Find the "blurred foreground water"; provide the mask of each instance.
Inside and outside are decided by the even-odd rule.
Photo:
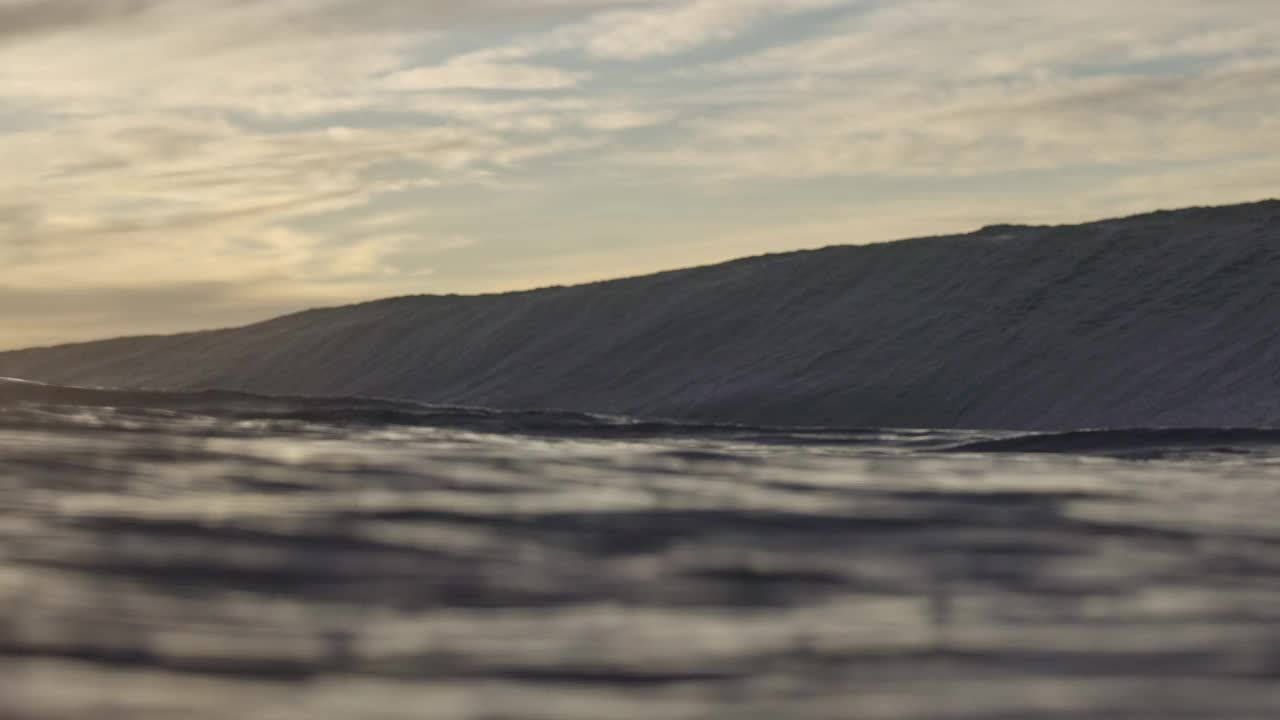
[[[203,406],[119,407],[14,404],[0,410],[0,717],[7,719],[100,718],[292,718],[590,719],[794,718],[1050,720],[1111,718],[1269,720],[1280,717],[1280,466],[1274,438],[1264,433],[1015,437],[991,433],[779,430],[634,423],[576,415],[457,412],[424,415],[405,406],[244,408],[226,399]]]

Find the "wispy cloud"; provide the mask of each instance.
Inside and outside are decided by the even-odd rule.
[[[1280,21],[1254,1],[1217,5],[1169,0],[1154,16],[1146,6],[1116,6],[1090,1],[1054,5],[1007,2],[968,3],[948,0],[891,3],[850,17],[832,30],[692,71],[715,88],[701,99],[703,111],[686,146],[629,154],[637,162],[700,168],[712,176],[727,178],[875,175],[965,175],[1087,165],[1126,165],[1231,159],[1277,139],[1280,98]]]
[[[590,55],[611,60],[632,60],[675,55],[705,46],[733,39],[751,27],[771,17],[843,4],[839,0],[693,0],[648,8],[622,10],[598,15],[586,23],[562,32],[561,37],[578,42]]]
[[[383,87],[395,91],[478,90],[516,90],[529,91],[566,89],[578,85],[583,74],[557,68],[520,63],[496,62],[473,56],[461,56],[440,65],[413,68],[394,73],[385,79]]]

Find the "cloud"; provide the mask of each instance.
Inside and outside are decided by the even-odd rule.
[[[1158,13],[1142,3],[1109,3],[1104,0],[1081,0],[1071,3],[1027,3],[1014,0],[989,0],[978,4],[964,0],[905,0],[868,8],[821,34],[722,63],[720,71],[747,75],[772,74],[843,75],[857,74],[871,78],[924,78],[930,75],[950,81],[1094,68],[1111,70],[1171,57],[1206,57],[1273,50],[1279,21],[1266,11],[1268,0],[1241,0],[1209,6],[1198,0],[1163,0]]]
[[[505,44],[489,48],[481,53],[494,58],[528,58],[541,55],[576,54],[598,61],[630,62],[683,55],[700,49],[725,43],[762,26],[769,19],[786,17],[822,9],[858,6],[871,0],[623,0],[619,2],[600,2],[597,9],[601,10],[578,22],[567,23],[546,32],[520,37]],[[613,4],[621,9],[608,9]]]
[[[15,41],[0,48],[0,100],[52,112],[109,113],[145,107],[149,109],[233,111],[267,115],[301,116],[356,111],[391,104],[397,91],[441,89],[528,89],[572,86],[580,74],[560,69],[511,63],[480,53],[468,53],[442,65],[420,61],[436,46],[448,43],[450,33],[472,27],[517,32],[526,23],[581,19],[600,9],[635,3],[622,0],[486,0],[474,3],[437,0],[410,3],[388,0],[275,0],[271,2],[182,0],[102,0],[98,2],[55,0],[16,4],[0,0],[0,7],[25,20],[0,29]]]
[[[530,91],[559,90],[577,86],[584,73],[575,73],[552,67],[512,63],[498,63],[463,57],[454,59],[442,65],[419,67],[395,73],[385,79],[384,86],[391,90],[430,91],[462,89],[473,90],[513,90]]]
[[[682,54],[705,46],[721,43],[733,39],[766,18],[851,3],[846,0],[693,0],[689,2],[678,2],[652,8],[621,10],[600,14],[581,26],[563,31],[561,38],[572,38],[591,55],[604,59],[630,61]]]
[[[916,0],[896,3],[851,16],[825,33],[693,71],[687,75],[714,88],[690,100],[685,115],[696,117],[686,143],[654,153],[630,153],[632,163],[701,170],[704,177],[725,179],[854,176],[965,176],[1041,169],[1199,161],[1246,153],[1277,140],[1280,91],[1280,18],[1258,14],[1260,5],[1248,1],[1226,5],[1170,0],[1155,17],[1143,6],[1113,6],[1095,0],[1049,5],[996,1],[979,4],[949,0]]]
[[[410,31],[460,29],[478,25],[488,29],[508,27],[518,28],[527,23],[574,19],[602,9],[651,3],[656,0],[474,0],[470,2],[455,0],[331,0],[324,1],[302,0],[293,2],[293,16],[308,26],[325,32],[361,30],[405,32]]]
[[[0,0],[0,46],[8,40],[74,29],[86,26],[108,24],[122,22],[146,12],[159,4],[161,0]]]
[[[659,111],[617,110],[597,112],[584,116],[582,121],[584,126],[597,130],[629,130],[653,126],[662,124],[672,118],[670,113]]]
[[[593,31],[584,46],[594,56],[611,59],[628,60],[677,54],[708,44],[727,40],[735,36],[768,10],[766,5],[720,0],[704,0],[693,3],[679,4],[656,10],[623,11],[598,17],[591,23]]]
[[[131,279],[136,284],[219,281],[264,274],[305,276],[320,284],[328,277],[312,264],[315,257],[332,251],[320,239],[307,243],[294,236],[291,243],[270,242],[265,230],[294,218],[358,206],[381,194],[484,174],[489,164],[512,162],[504,140],[487,133],[448,128],[403,128],[393,131],[349,130],[335,134],[325,130],[259,135],[222,121],[201,121],[164,115],[86,120],[70,126],[0,136],[0,152],[8,160],[0,170],[0,190],[8,199],[0,221],[15,233],[0,239],[0,261],[16,282],[31,286],[73,285],[88,272]],[[263,232],[256,246],[236,241]]]
[[[483,0],[479,2],[458,2],[454,0],[277,0],[268,3],[254,0],[83,0],[0,0],[0,43],[7,39],[27,39],[64,31],[109,29],[113,26],[143,20],[151,13],[210,20],[216,25],[221,19],[241,15],[269,24],[274,35],[308,33],[331,35],[336,32],[412,32],[437,31],[476,24],[517,26],[526,22],[577,16],[602,8],[636,4],[634,0]],[[225,36],[227,42],[255,42],[256,32],[241,37]]]

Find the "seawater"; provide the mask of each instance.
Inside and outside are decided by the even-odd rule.
[[[164,402],[154,397],[87,405],[17,402],[0,409],[0,718],[292,718],[593,719],[786,718],[1052,720],[1158,719],[1271,720],[1280,715],[1280,442],[1267,431],[1146,432],[1054,436],[893,430],[797,430],[642,422],[563,413],[504,413],[333,401],[252,403],[229,395]]]

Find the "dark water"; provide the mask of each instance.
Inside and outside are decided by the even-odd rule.
[[[921,431],[809,431],[645,423],[567,413],[495,413],[378,402],[269,400],[229,394],[172,396],[5,387],[0,409],[0,718],[318,718],[599,719],[789,718],[1054,720],[1111,718],[1272,720],[1280,714],[1280,435],[1264,431],[1156,431],[1045,436]]]

